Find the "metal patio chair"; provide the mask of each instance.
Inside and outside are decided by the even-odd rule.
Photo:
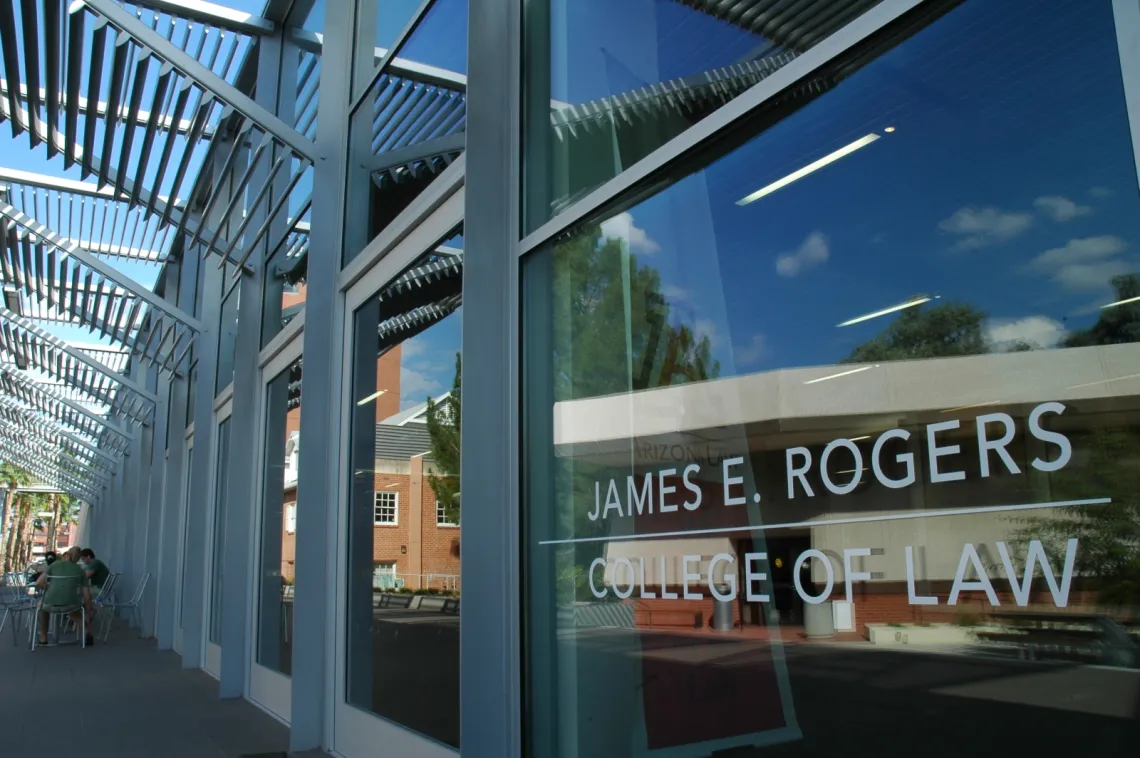
[[[19,627],[29,621],[25,614],[36,609],[36,598],[30,591],[29,586],[14,585],[10,586],[0,587],[0,608],[3,612],[0,616],[0,633],[1,635],[6,624],[11,623],[11,629],[13,645],[18,644]]]
[[[103,621],[102,633],[102,641],[109,639],[114,613],[119,610],[128,609],[131,621],[137,624],[141,635],[142,623],[140,604],[151,575],[149,572],[143,574],[139,584],[130,600],[122,603],[110,601],[103,602],[99,607],[107,612]]]
[[[76,577],[51,577],[48,582],[60,582],[74,586],[74,601],[65,605],[44,606],[42,602],[42,595],[32,608],[33,619],[30,644],[32,651],[41,644],[38,642],[40,617],[41,613],[48,613],[48,626],[45,637],[50,640],[53,628],[55,632],[55,645],[59,645],[59,636],[67,630],[66,621],[71,614],[79,611],[81,618],[78,643],[86,648],[87,626],[87,614],[83,591],[86,587],[85,576]]]

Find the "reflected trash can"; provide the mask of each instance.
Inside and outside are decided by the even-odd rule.
[[[729,600],[718,600],[714,599],[714,606],[712,624],[714,630],[719,631],[732,631],[734,628],[733,615],[733,601]],[[718,591],[722,594],[727,594],[729,589],[727,586],[718,586]]]
[[[817,604],[804,603],[804,630],[807,638],[827,638],[834,637],[836,633],[834,618],[833,604],[830,600]]]

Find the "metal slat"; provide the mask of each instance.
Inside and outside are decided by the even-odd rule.
[[[44,49],[46,68],[46,90],[47,100],[46,104],[47,128],[47,152],[49,159],[58,153],[59,132],[60,90],[61,44],[63,40],[63,28],[60,15],[60,0],[41,0],[44,16],[44,35],[45,45]]]
[[[21,119],[22,108],[19,100],[19,84],[22,80],[20,73],[17,41],[18,37],[15,24],[15,6],[13,5],[9,13],[0,13],[0,47],[3,51],[3,59],[6,77],[8,83],[7,94],[9,117],[13,138],[17,137],[27,129],[27,125]]]
[[[108,170],[112,161],[114,140],[122,107],[121,101],[128,71],[128,64],[132,49],[131,37],[123,31],[117,36],[114,44],[110,82],[110,91],[108,96],[106,113],[103,120],[104,132],[100,166],[98,173],[97,185],[101,188],[108,185]]]
[[[163,64],[159,72],[155,93],[141,148],[139,162],[134,179],[134,185],[131,190],[129,202],[133,206],[138,204],[138,189],[144,183],[152,149],[163,110],[160,106],[164,105],[167,93],[173,74],[173,68],[168,64]],[[154,190],[159,191],[157,185]]]
[[[138,116],[147,82],[147,76],[151,55],[150,51],[144,49],[135,62],[133,79],[127,115],[125,120],[123,136],[118,165],[118,177],[126,176],[129,165]],[[137,184],[133,189],[137,194]]]
[[[101,95],[105,51],[113,29],[107,23],[105,19],[100,19],[93,25],[92,36],[92,44],[88,76],[87,99],[88,105],[99,100]],[[85,116],[83,151],[81,163],[83,169],[82,175],[85,179],[94,172],[92,161],[95,153],[95,137],[98,118],[89,106]],[[71,43],[69,54],[83,55],[83,39],[81,38]]]
[[[163,147],[153,184],[154,191],[150,195],[146,205],[149,212],[155,213],[154,202],[160,193],[176,140],[178,134],[173,130],[169,130],[165,134]],[[171,118],[175,124],[179,123],[188,103],[191,92],[191,82],[187,79],[182,79],[177,89],[174,106]],[[175,190],[171,189],[170,200],[167,204],[168,208],[174,204]],[[138,186],[132,188],[132,197],[138,196]],[[162,220],[161,225],[165,226],[166,222]]]
[[[178,167],[170,192],[170,199],[162,213],[162,221],[164,225],[170,223],[170,215],[173,209],[174,200],[187,171],[193,154],[207,124],[209,113],[215,101],[214,96],[210,93],[206,93],[199,102],[190,131],[187,136],[183,154]],[[182,216],[183,226],[189,213],[189,204],[192,198],[186,197],[187,207]],[[217,143],[216,139],[210,143]]]
[[[39,110],[41,105],[40,95],[39,41],[37,0],[21,0],[24,64],[24,74],[26,78],[29,125],[29,137],[33,148],[41,143]],[[19,87],[19,79],[9,82],[9,86]]]
[[[231,147],[221,168],[216,171],[209,167],[211,162],[207,159],[203,163],[202,176],[209,175],[214,179],[214,185],[199,216],[205,221],[210,218],[215,204],[228,184],[227,180],[239,154],[246,148],[245,141],[252,129],[253,123],[245,119],[233,137]],[[188,249],[198,243],[204,228],[204,224],[200,224],[185,245]],[[221,140],[215,135],[215,144],[220,144]],[[224,123],[228,114],[224,113],[222,119]],[[190,199],[194,198],[192,193]]]
[[[78,131],[78,120],[82,73],[84,56],[82,55],[86,14],[82,12],[71,12],[68,19],[67,46],[67,87],[65,123],[66,147],[64,155],[64,164],[65,170],[71,167],[76,161],[76,147],[80,142]]]

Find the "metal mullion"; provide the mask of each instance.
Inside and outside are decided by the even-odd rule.
[[[367,98],[369,92],[400,52],[434,4],[435,0],[422,0],[422,2],[399,35],[380,61],[376,66],[367,84],[350,104],[349,111],[349,119],[353,117],[358,109]]]
[[[170,83],[173,76],[173,67],[167,63],[162,65],[160,69],[153,103],[146,127],[140,153],[140,158],[134,179],[134,185],[131,189],[129,202],[133,206],[138,204],[138,190],[145,180],[151,150],[166,106],[164,102],[167,97]],[[159,187],[155,185],[155,194],[159,192]],[[171,134],[177,134],[175,129]]]
[[[129,67],[129,61],[133,56],[133,46],[131,37],[124,32],[120,32],[115,39],[112,60],[110,88],[104,120],[104,131],[100,165],[97,174],[97,185],[101,188],[108,184],[108,172],[113,156],[114,139],[122,107],[121,100]]]
[[[117,173],[120,178],[127,176],[135,133],[137,129],[138,113],[141,107],[142,97],[146,87],[151,54],[149,50],[143,49],[142,53],[136,59],[134,65],[134,73],[127,114],[124,124],[124,130],[119,159]],[[137,195],[138,185],[132,186],[132,195]],[[110,154],[106,154],[104,165],[109,163]]]
[[[97,104],[101,94],[103,65],[108,41],[113,30],[104,19],[100,19],[93,25],[92,36],[92,47],[88,74],[87,101],[88,106],[85,115],[83,150],[81,158],[82,175],[85,179],[94,172],[92,161],[95,150],[96,125],[98,120]],[[82,38],[77,44],[82,45]]]
[[[24,59],[24,72],[26,77],[29,126],[29,137],[33,148],[41,143],[39,109],[42,104],[40,97],[39,42],[37,0],[21,0],[22,44]],[[9,87],[18,87],[21,81],[9,81]]]
[[[60,58],[63,29],[60,16],[60,3],[56,0],[48,0],[43,3],[45,44],[46,79],[46,90],[47,100],[45,104],[47,119],[47,153],[49,160],[58,152],[57,143],[59,136],[58,126],[60,105]]]
[[[3,60],[8,83],[7,94],[9,117],[13,138],[27,130],[27,126],[20,118],[22,111],[19,98],[19,85],[21,81],[17,42],[18,36],[15,24],[15,8],[13,5],[11,13],[0,13],[0,47],[3,53]]]
[[[76,148],[80,143],[78,128],[79,105],[84,57],[82,53],[84,37],[86,13],[81,12],[69,13],[67,37],[67,76],[66,80],[65,121],[66,149],[64,153],[64,165],[65,171],[77,161]],[[90,100],[88,106],[91,111]]]

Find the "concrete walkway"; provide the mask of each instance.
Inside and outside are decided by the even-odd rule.
[[[7,758],[41,758],[45,755],[73,753],[88,758],[233,758],[286,755],[289,729],[245,700],[219,700],[216,681],[203,672],[182,670],[180,657],[172,652],[156,652],[154,640],[138,640],[134,631],[119,628],[106,643],[85,650],[76,646],[27,649],[25,633],[16,647],[7,628],[0,639],[0,756]]]

